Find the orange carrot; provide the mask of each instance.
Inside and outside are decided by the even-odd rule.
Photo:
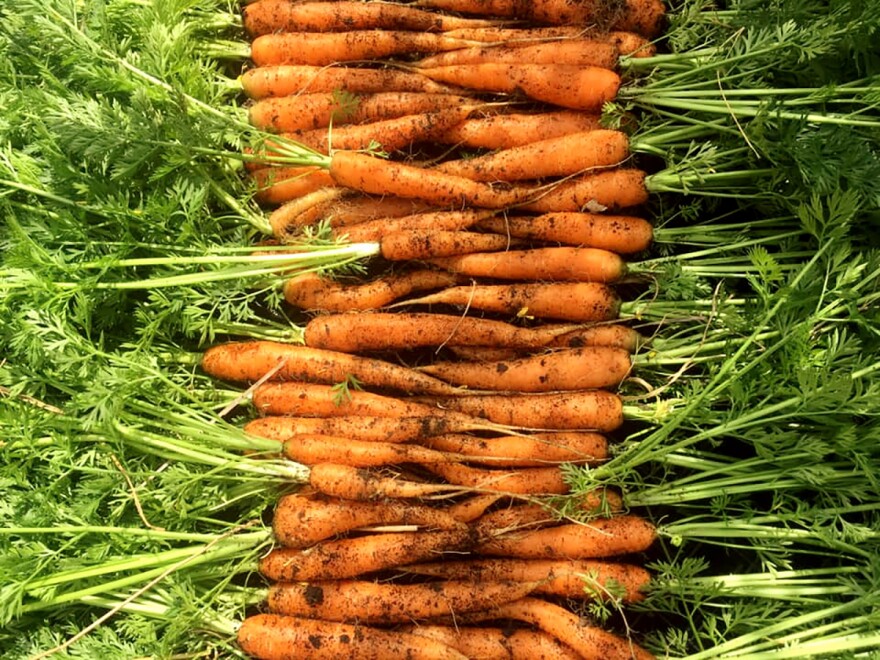
[[[466,523],[472,522],[484,514],[487,509],[504,497],[502,494],[492,493],[487,494],[478,494],[448,506],[445,511],[456,520]]]
[[[530,583],[481,583],[453,581],[406,585],[349,580],[316,582],[306,584],[278,583],[270,587],[268,601],[269,612],[343,622],[356,621],[368,623],[398,623],[424,620],[439,616],[477,611],[523,598],[537,586]]]
[[[656,46],[649,41],[644,37],[636,33],[628,31],[612,31],[606,36],[615,46],[621,56],[626,56],[637,58],[651,57],[656,55]]]
[[[355,285],[347,285],[323,278],[315,274],[305,274],[286,280],[284,287],[284,296],[289,304],[307,310],[346,311],[375,309],[386,305],[399,298],[416,291],[435,289],[450,285],[458,281],[458,275],[430,270],[416,270],[380,278],[366,283]]]
[[[527,528],[552,526],[562,524],[563,519],[557,516],[553,510],[541,504],[518,504],[496,510],[481,517],[474,525],[474,530],[483,541]],[[623,509],[623,498],[616,492],[607,488],[598,488],[579,496],[575,504],[577,511],[592,516],[608,516]]]
[[[344,658],[351,660],[369,660],[403,658],[410,660],[467,660],[467,656],[438,641],[411,634],[381,630],[360,625],[354,625],[272,614],[258,614],[245,618],[238,632],[238,643],[244,652],[259,660],[337,660]]]
[[[653,237],[653,229],[650,223],[643,219],[631,216],[607,215],[600,214],[563,212],[546,214],[537,216],[490,216],[478,222],[481,228],[514,237],[563,243],[573,245],[603,249],[620,254],[629,254],[643,251],[650,247]]]
[[[354,577],[368,573],[395,568],[420,561],[441,559],[444,552],[459,552],[466,549],[472,542],[472,535],[466,528],[452,531],[372,534],[360,537],[325,542],[307,549],[276,548],[260,560],[259,569],[262,575],[269,580],[283,582],[317,580],[335,580]]]
[[[444,231],[436,229],[426,230],[407,230],[388,233],[380,239],[381,255],[388,261],[437,260],[433,257],[454,256],[472,253],[484,254],[488,252],[506,250],[511,244],[511,240],[502,235],[460,231]],[[440,266],[445,266],[445,262],[441,262]]]
[[[428,57],[414,63],[420,68],[487,63],[548,64],[561,64],[598,67],[613,69],[618,65],[619,51],[616,45],[606,40],[594,39],[569,39],[536,44],[485,46],[459,49]]]
[[[450,87],[435,82],[419,74],[389,69],[351,68],[340,66],[277,65],[250,69],[242,74],[239,80],[246,95],[254,99],[285,96],[304,93],[327,93],[343,90],[352,93],[398,92],[445,93],[452,91]]]
[[[270,214],[269,221],[273,235],[278,239],[283,240],[300,232],[304,227],[316,225],[323,219],[328,208],[346,195],[348,191],[333,184],[330,186],[322,188],[286,203]]]
[[[628,376],[632,368],[631,354],[625,349],[603,346],[595,346],[576,349],[563,350],[527,357],[496,362],[437,362],[417,368],[422,372],[454,385],[477,389],[516,392],[544,392],[578,390],[617,387]]]
[[[276,506],[272,525],[276,541],[284,546],[294,548],[305,548],[324,540],[356,529],[378,525],[409,525],[431,530],[464,530],[463,523],[444,510],[395,500],[368,503],[346,500],[310,497],[295,494],[283,496]]]
[[[251,174],[256,185],[255,199],[259,202],[269,205],[278,205],[303,196],[312,192],[334,185],[333,181],[328,172],[322,169],[313,167],[267,167],[254,170]]]
[[[331,386],[289,382],[267,382],[255,387],[252,394],[254,406],[262,413],[273,415],[332,416],[364,415],[386,417],[445,416],[444,412],[429,405],[356,390],[349,390],[343,393]]]
[[[384,29],[389,30],[413,30],[429,32],[440,32],[456,29],[474,28],[492,25],[490,21],[458,18],[388,3],[340,2],[313,2],[293,3],[288,0],[262,0],[244,7],[242,13],[244,30],[252,37],[278,32],[308,31],[313,32],[342,32],[352,30]]]
[[[568,110],[530,114],[500,114],[484,118],[468,119],[435,137],[438,142],[474,148],[497,149],[507,149],[532,143],[537,141],[600,128],[599,116]]]
[[[526,559],[580,559],[603,558],[645,551],[652,545],[656,537],[656,531],[653,525],[646,520],[635,516],[624,515],[607,518],[597,518],[587,523],[576,523],[499,535],[477,546],[476,551],[481,554]]]
[[[456,434],[437,435],[424,438],[419,442],[427,447],[438,450],[468,456],[471,462],[500,466],[535,467],[558,462],[597,464],[608,457],[608,443],[605,437],[597,433],[557,432],[520,436],[508,436],[485,438]]]
[[[268,66],[289,64],[319,66],[333,65],[342,62],[377,59],[419,52],[436,52],[476,45],[466,41],[432,33],[383,30],[364,30],[335,33],[295,32],[262,35],[253,40],[251,47],[251,58],[257,66]]]
[[[539,495],[546,494],[567,494],[570,489],[564,479],[561,469],[557,467],[527,468],[516,470],[499,470],[479,469],[457,464],[443,463],[424,463],[426,468],[452,484],[482,491],[495,491],[514,494]]]
[[[462,28],[448,31],[447,36],[470,41],[475,41],[488,44],[526,44],[547,41],[559,41],[569,38],[582,38],[586,36],[594,36],[595,31],[587,26],[543,26],[545,27],[527,28],[489,27],[475,28]]]
[[[621,303],[615,291],[605,284],[593,282],[581,282],[573,283],[562,282],[558,283],[533,283],[502,285],[478,285],[451,287],[437,293],[407,300],[396,305],[424,305],[443,304],[467,306],[471,309],[483,310],[502,314],[525,315],[541,318],[551,318],[579,322],[607,321],[617,318]]]
[[[361,501],[371,501],[389,499],[402,499],[423,498],[447,494],[458,494],[472,490],[453,485],[428,483],[405,480],[398,477],[386,477],[366,470],[338,464],[324,463],[312,466],[309,477],[310,486],[319,492],[332,497]]]
[[[579,348],[589,346],[604,346],[620,348],[632,353],[645,346],[648,340],[637,331],[627,326],[618,324],[599,324],[585,327],[557,337],[547,343],[547,347]]]
[[[455,393],[456,389],[432,378],[423,376],[417,371],[389,362],[337,352],[271,341],[244,341],[214,346],[205,351],[201,364],[203,370],[210,375],[221,380],[252,383],[267,377],[273,381],[294,381],[333,384],[346,382],[352,376],[365,386],[415,392]]]
[[[629,138],[620,131],[596,129],[548,139],[474,158],[445,162],[435,167],[435,171],[466,177],[479,181],[513,181],[558,176],[568,176],[592,169],[620,165],[629,155]]]
[[[406,463],[414,463],[460,461],[461,457],[423,447],[419,445],[357,440],[341,437],[318,435],[302,435],[286,441],[283,449],[285,457],[307,466],[330,462],[353,467],[373,467]]]
[[[484,277],[507,280],[534,281],[617,282],[627,275],[627,264],[615,253],[595,248],[565,247],[550,247],[519,250],[511,250],[482,253],[463,253],[451,257],[428,259],[429,263],[449,271],[472,277]]]
[[[387,217],[376,220],[364,222],[353,226],[344,226],[335,228],[331,231],[335,237],[345,237],[352,242],[363,242],[378,241],[394,232],[419,232],[460,231],[470,228],[482,219],[489,218],[495,211],[487,210],[464,210],[460,211],[444,211],[414,214],[398,217]]]
[[[635,169],[621,168],[594,173],[590,173],[566,180],[551,187],[533,200],[520,206],[521,209],[543,213],[548,212],[579,212],[585,210],[598,210],[625,208],[644,204],[648,199],[648,192],[645,186],[645,172]]]
[[[581,656],[571,649],[549,635],[541,632],[523,629],[514,630],[482,627],[419,625],[405,628],[403,632],[426,637],[456,649],[468,657],[483,660],[579,660]]]

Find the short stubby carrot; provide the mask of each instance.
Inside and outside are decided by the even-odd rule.
[[[617,66],[620,53],[616,45],[607,40],[595,39],[564,39],[547,43],[487,46],[459,49],[428,57],[415,63],[416,67],[425,68],[490,62],[499,63],[562,64],[599,67],[613,69]]]
[[[442,304],[464,306],[473,309],[503,314],[581,322],[609,321],[618,317],[621,302],[615,291],[606,284],[594,282],[556,282],[552,283],[532,283],[501,285],[484,285],[458,286],[447,288],[439,292],[404,301],[396,305],[425,305]]]
[[[357,440],[337,436],[315,435],[301,435],[285,442],[283,448],[284,455],[291,460],[307,466],[330,462],[355,467],[374,467],[410,463],[461,461],[462,457],[424,447],[420,445]]]
[[[627,266],[623,259],[615,253],[597,248],[581,247],[547,247],[518,250],[509,250],[486,253],[462,253],[457,256],[429,259],[429,263],[442,269],[468,276],[508,280],[540,282],[615,282],[623,279],[627,273]]]
[[[601,125],[598,115],[568,110],[559,110],[533,114],[515,113],[493,115],[488,117],[468,119],[438,135],[435,139],[439,142],[474,148],[495,149],[508,149],[533,143],[538,141],[590,130],[599,129]]]
[[[530,201],[519,206],[520,209],[542,213],[551,212],[580,212],[585,210],[606,209],[622,209],[641,205],[647,202],[649,196],[645,183],[645,172],[631,168],[618,168],[599,172],[585,174],[569,179],[564,180],[550,187]]]
[[[581,656],[551,636],[539,631],[517,629],[456,626],[419,625],[406,628],[405,632],[429,638],[454,648],[470,658],[479,658],[479,660],[580,660]]]
[[[440,232],[462,232],[494,214],[493,210],[479,210],[469,209],[458,211],[446,211],[426,212],[397,217],[386,217],[353,225],[336,227],[331,230],[333,235],[338,238],[346,237],[350,242],[363,242],[378,241],[396,232],[420,232],[427,236],[431,233]]]
[[[473,540],[473,535],[467,528],[449,531],[384,533],[324,542],[307,549],[275,548],[258,562],[260,573],[269,580],[283,582],[344,579],[424,561],[441,559],[444,553],[458,553],[467,549]]]
[[[481,228],[513,237],[560,243],[577,246],[598,248],[621,254],[630,254],[648,250],[653,240],[653,228],[650,222],[638,217],[580,212],[563,212],[529,216],[514,215],[504,216],[491,216],[478,222]]]
[[[411,634],[382,630],[361,625],[355,625],[273,614],[256,614],[245,619],[238,631],[238,644],[245,653],[259,660],[338,660],[344,658],[351,660],[395,660],[399,658],[407,658],[411,660],[467,660],[467,656],[442,642]]]
[[[430,448],[467,456],[470,462],[501,466],[538,467],[552,463],[599,464],[608,457],[608,442],[604,435],[587,432],[556,432],[525,435],[492,437],[488,438],[459,434],[445,434],[426,437],[419,442]]]
[[[284,287],[284,295],[287,302],[294,306],[305,310],[342,312],[377,309],[414,292],[442,288],[458,282],[459,276],[447,272],[431,270],[417,270],[388,276],[360,284],[346,284],[327,279],[314,274],[305,274],[286,280]]]
[[[351,93],[399,92],[448,93],[452,90],[449,86],[437,83],[419,74],[389,69],[352,68],[340,66],[277,65],[252,68],[242,74],[239,80],[245,94],[253,99],[280,97],[305,93],[330,93],[343,89]]]
[[[579,390],[618,387],[629,374],[632,368],[630,352],[621,348],[602,346],[593,346],[574,349],[554,351],[533,356],[495,362],[437,362],[418,368],[423,372],[454,385],[476,389],[516,392],[546,392]]]
[[[425,467],[451,484],[470,488],[481,491],[493,491],[521,495],[559,495],[568,493],[570,489],[564,478],[562,470],[557,467],[545,467],[495,470],[474,468],[465,465],[445,463],[425,463]]]
[[[621,515],[608,518],[597,518],[587,523],[574,523],[539,529],[514,532],[497,536],[477,546],[476,552],[487,555],[525,559],[552,559],[567,560],[605,558],[646,551],[656,539],[656,528],[644,518],[628,515]]]
[[[511,582],[483,583],[447,581],[424,584],[405,584],[381,583],[353,580],[311,582],[307,584],[277,583],[269,588],[268,605],[269,611],[274,613],[344,622],[358,621],[366,623],[399,623],[430,619],[435,617],[477,611],[522,598],[535,589],[536,584]]]
[[[272,525],[275,539],[282,546],[294,548],[306,548],[327,539],[358,529],[379,525],[405,525],[427,530],[466,530],[464,523],[442,509],[396,500],[377,502],[359,502],[350,500],[316,497],[307,497],[297,494],[282,496],[275,509]]]
[[[318,190],[335,185],[327,170],[313,167],[268,167],[256,169],[251,175],[256,186],[255,198],[258,202],[268,205],[279,205]]]

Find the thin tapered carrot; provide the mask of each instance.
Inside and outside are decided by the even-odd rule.
[[[581,348],[555,351],[532,356],[495,362],[437,362],[417,368],[418,370],[456,386],[477,389],[516,392],[549,392],[618,387],[629,374],[633,367],[630,353],[626,349],[604,346],[592,346]]]
[[[541,582],[534,593],[568,598],[621,600],[625,602],[639,602],[645,598],[645,589],[650,585],[651,573],[638,565],[605,561],[587,560],[525,560],[500,558],[496,559],[476,559],[411,565],[406,568],[407,572],[447,579],[468,580]]]
[[[388,3],[338,2],[313,2],[293,3],[288,0],[262,0],[242,8],[243,28],[252,37],[278,32],[306,31],[317,32],[342,32],[353,30],[383,29],[388,30],[413,30],[429,32],[442,32],[454,29],[476,28],[493,25],[491,21],[453,17]]]
[[[434,398],[430,401],[449,411],[454,411],[507,426],[548,430],[592,430],[602,432],[610,432],[620,427],[624,421],[622,400],[615,394],[604,390],[586,390],[588,391],[525,395],[477,395],[438,399]],[[427,404],[429,400],[419,398]]]
[[[251,58],[257,66],[294,65],[326,66],[344,62],[379,59],[395,55],[404,55],[417,52],[430,53],[476,45],[466,41],[432,33],[383,30],[364,30],[337,33],[291,32],[261,35],[251,43]]]
[[[452,485],[417,482],[399,478],[383,476],[365,469],[331,463],[322,463],[311,467],[309,478],[310,486],[320,493],[333,497],[358,501],[370,501],[389,499],[403,499],[424,498],[441,495],[458,494],[472,490]]]
[[[578,322],[591,322],[612,320],[618,317],[621,302],[614,290],[605,284],[595,282],[532,283],[503,285],[476,285],[451,287],[437,293],[403,301],[394,306],[446,304],[467,306],[472,309],[515,315],[526,315],[541,318],[548,318]]]
[[[506,251],[464,253],[454,256],[428,259],[429,263],[448,271],[472,277],[482,277],[505,280],[560,282],[564,281],[583,282],[617,282],[627,275],[627,265],[620,256],[610,251],[585,247],[549,247]]]
[[[316,225],[323,219],[328,208],[345,196],[349,192],[342,188],[338,187],[334,184],[314,191],[284,204],[269,215],[269,223],[272,228],[272,233],[276,238],[283,240],[299,233],[306,227]]]
[[[483,660],[580,660],[580,655],[551,636],[541,632],[523,629],[513,630],[498,628],[458,626],[416,625],[402,629],[407,633],[426,637],[456,649],[468,657]]]
[[[421,213],[397,217],[387,217],[354,225],[339,227],[332,229],[332,234],[336,237],[345,237],[352,242],[363,242],[378,241],[390,234],[397,232],[419,232],[460,231],[470,228],[480,221],[492,215],[495,211],[487,210],[462,210],[460,211],[442,211]]]
[[[559,64],[484,63],[424,68],[418,70],[432,80],[468,89],[498,93],[520,93],[532,99],[571,109],[598,112],[605,103],[612,101],[616,97],[621,82],[619,76],[611,70],[599,67]]]
[[[523,598],[537,586],[530,583],[482,583],[449,581],[407,585],[350,580],[313,582],[308,584],[278,583],[270,587],[268,601],[269,612],[343,622],[356,621],[368,623],[398,623],[429,619],[440,616],[477,611]]]
[[[429,112],[470,103],[469,99],[460,95],[410,92],[383,92],[364,95],[343,95],[338,92],[300,94],[277,98],[269,98],[257,101],[248,110],[249,121],[253,125],[264,130],[281,133],[316,129],[347,124],[357,124]]]
[[[237,633],[238,644],[247,655],[260,660],[336,660],[343,658],[354,660],[369,660],[403,658],[414,660],[467,660],[467,656],[439,641],[401,632],[392,632],[364,626],[272,614],[256,614],[245,619]]]
[[[606,40],[594,39],[569,39],[544,43],[509,46],[500,45],[465,48],[427,57],[414,64],[420,68],[486,63],[499,63],[562,64],[599,67],[613,69],[618,65],[619,51],[616,45]]]
[[[644,204],[648,199],[648,191],[645,185],[645,171],[629,168],[617,168],[600,172],[584,174],[561,182],[547,189],[533,200],[523,204],[518,208],[541,213],[552,212],[580,212],[584,210],[594,210],[596,206],[612,209],[621,209]]]
[[[434,561],[442,558],[443,553],[464,551],[473,541],[473,534],[467,529],[431,532],[382,533],[332,541],[325,541],[308,549],[276,548],[262,558],[259,563],[260,573],[269,580],[283,582],[317,580],[335,580],[355,577],[368,573],[390,569],[422,561]]]
[[[386,276],[363,284],[348,285],[330,280],[314,274],[305,274],[286,280],[284,287],[284,296],[288,303],[305,310],[346,311],[377,309],[413,292],[441,288],[459,281],[459,277],[452,273],[430,270],[417,270],[404,273]]]
[[[269,205],[279,205],[321,189],[335,185],[327,170],[313,167],[267,167],[257,169],[251,172],[256,188],[255,199],[259,202]]]
[[[598,115],[568,110],[531,114],[515,113],[494,115],[489,117],[468,119],[435,137],[438,142],[474,148],[497,149],[507,149],[532,143],[541,140],[597,129],[601,126]]]
[[[484,514],[486,510],[506,496],[499,493],[489,493],[487,494],[480,494],[472,496],[448,506],[445,510],[454,519],[464,523],[469,523],[475,521]]]
[[[548,139],[478,157],[444,162],[433,168],[437,171],[470,178],[479,181],[514,181],[559,176],[568,176],[592,169],[617,166],[629,156],[629,138],[620,131],[596,129]]]
[[[649,248],[653,239],[653,227],[647,220],[632,216],[608,215],[593,213],[564,212],[560,213],[549,213],[537,216],[489,216],[478,223],[479,227],[513,237],[560,243],[608,250],[620,254],[628,254],[640,252]]]
[[[351,93],[404,92],[449,93],[452,88],[435,82],[419,74],[390,69],[351,68],[342,66],[276,65],[249,69],[242,74],[239,80],[246,95],[254,99],[278,97],[304,93],[330,93],[343,89]]]
[[[502,235],[460,231],[444,231],[437,229],[397,231],[385,234],[380,240],[382,258],[391,261],[431,260],[437,257],[452,257],[471,253],[490,254],[494,251],[505,251],[511,244],[511,240]]]
[[[294,494],[282,496],[276,507],[272,525],[276,541],[285,547],[306,548],[327,539],[356,529],[379,525],[408,525],[430,530],[464,530],[464,521],[460,521],[444,510],[395,500],[368,503],[329,498],[307,497]]]
[[[622,515],[608,518],[597,518],[587,523],[573,523],[533,530],[519,531],[497,536],[478,545],[475,551],[481,554],[524,559],[581,559],[604,558],[646,551],[656,539],[656,528],[645,519],[629,515]]]
[[[284,442],[283,453],[289,459],[308,466],[330,462],[353,467],[374,467],[410,463],[461,461],[463,457],[430,449],[419,445],[357,440],[343,437],[320,435],[301,435]]]
[[[442,451],[468,456],[471,462],[500,466],[537,467],[551,463],[598,464],[608,457],[608,441],[603,435],[595,433],[559,432],[527,435],[485,438],[459,434],[449,434],[430,436],[419,441],[424,446]]]
[[[433,473],[439,475],[449,483],[482,491],[495,491],[514,494],[533,495],[565,494],[569,492],[570,488],[564,479],[562,470],[557,467],[546,467],[496,470],[475,468],[464,465],[447,463],[427,463],[423,465]]]
[[[251,383],[267,378],[274,381],[291,381],[334,384],[345,382],[349,377],[355,377],[364,386],[413,392],[456,393],[456,389],[430,377],[425,377],[417,371],[389,362],[321,349],[270,341],[246,341],[213,346],[204,353],[201,363],[202,369],[211,376],[222,380]]]
[[[466,316],[420,313],[401,314],[377,312],[322,315],[311,320],[305,327],[304,342],[309,346],[347,352],[379,351],[447,345],[466,346],[499,346],[521,348],[541,348],[554,339],[579,329],[579,325],[545,325],[532,328],[520,327],[505,322]]]

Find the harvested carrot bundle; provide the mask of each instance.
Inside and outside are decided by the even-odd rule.
[[[407,572],[453,580],[541,582],[534,593],[569,598],[611,599],[621,598],[625,602],[637,602],[644,599],[646,589],[650,583],[651,575],[646,569],[636,565],[604,561],[586,560],[525,560],[500,558],[496,559],[477,559],[412,565],[407,567]]]
[[[602,249],[621,254],[629,254],[643,251],[649,248],[653,239],[653,229],[650,223],[639,217],[573,212],[563,212],[533,216],[491,216],[479,221],[479,227],[512,237],[554,242]]]
[[[423,637],[399,632],[391,632],[363,626],[272,614],[258,614],[244,619],[238,633],[238,643],[246,653],[260,660],[336,660],[346,658],[353,660],[374,660],[378,658],[408,658],[412,660],[468,660],[466,656],[441,642]]]
[[[366,222],[353,226],[345,226],[332,229],[333,236],[338,238],[345,237],[351,242],[361,242],[378,241],[398,232],[419,232],[428,239],[435,233],[446,232],[459,232],[475,225],[481,220],[490,217],[494,212],[490,210],[464,210],[460,211],[445,211],[420,213],[398,217],[388,217]]]
[[[305,274],[286,280],[284,287],[284,295],[287,303],[306,310],[343,311],[366,310],[380,308],[401,297],[417,291],[441,288],[457,282],[458,276],[440,271],[426,270],[417,270],[397,275],[392,275],[359,285],[348,285],[323,278],[315,274]]]
[[[274,613],[344,622],[357,621],[368,623],[401,623],[482,610],[522,598],[537,586],[530,583],[478,583],[453,581],[406,585],[349,580],[315,582],[308,584],[278,583],[269,588],[268,609]]]
[[[346,500],[286,495],[279,500],[274,513],[273,530],[276,541],[282,545],[293,548],[305,548],[337,535],[361,528],[378,525],[408,525],[430,530],[464,530],[464,524],[444,510],[395,500],[368,503]]]
[[[312,192],[335,185],[327,170],[313,167],[268,167],[254,170],[251,174],[256,185],[255,199],[259,202],[270,205],[278,205],[303,196]]]
[[[519,531],[497,536],[477,546],[476,552],[488,555],[526,559],[557,559],[564,560],[604,558],[645,551],[652,545],[656,537],[656,528],[646,520],[635,516],[626,515],[607,518],[597,518],[587,523],[569,524],[534,530]]]
[[[523,358],[493,362],[437,362],[417,369],[456,386],[515,392],[544,392],[578,390],[616,387],[628,376],[632,368],[631,354],[625,349],[603,346],[595,346],[576,349],[561,350]]]
[[[454,648],[470,658],[478,658],[482,660],[579,660],[581,656],[552,637],[542,632],[523,629],[515,630],[496,628],[458,626],[452,627],[429,625],[419,625],[405,628],[404,632],[426,637]]]
[[[509,45],[485,46],[459,49],[428,57],[416,62],[415,66],[422,68],[489,63],[545,64],[560,64],[599,67],[613,69],[617,66],[620,53],[616,45],[607,40],[595,39],[565,39],[545,43]]]
[[[486,438],[457,434],[433,435],[420,440],[420,444],[438,450],[467,456],[470,462],[497,466],[520,467],[538,467],[551,463],[561,463],[598,464],[609,456],[607,439],[599,433],[557,432],[530,435],[506,436]]]
[[[279,32],[301,31],[306,32],[344,32],[352,30],[384,29],[389,30],[412,30],[428,32],[440,32],[456,29],[476,28],[492,25],[491,21],[459,18],[389,3],[339,2],[309,2],[293,3],[288,0],[261,0],[243,7],[242,13],[244,30],[252,37]]]
[[[579,282],[617,282],[627,275],[627,265],[617,253],[595,248],[565,247],[549,247],[520,250],[509,250],[484,253],[461,253],[457,256],[428,259],[429,263],[449,271],[472,277],[483,277],[510,280],[548,282],[570,281]]]
[[[414,370],[384,361],[331,351],[271,341],[247,341],[214,346],[205,351],[201,364],[203,370],[213,377],[229,381],[253,383],[265,378],[276,381],[294,381],[333,384],[346,382],[352,376],[365,386],[415,392],[455,393],[456,389]]]
[[[423,561],[441,558],[444,552],[461,552],[472,544],[473,536],[468,529],[433,532],[384,533],[321,543],[308,549],[276,548],[260,560],[259,570],[263,576],[271,580],[281,582],[343,579]]]
[[[254,99],[281,97],[304,93],[330,93],[343,89],[350,93],[403,92],[450,93],[452,88],[435,82],[419,74],[387,69],[350,68],[338,66],[277,65],[250,69],[242,74],[239,80],[246,95]]]
[[[373,467],[406,463],[461,461],[462,457],[434,450],[417,445],[357,440],[341,437],[317,435],[303,435],[288,440],[284,445],[283,452],[286,457],[301,464],[309,466],[329,462],[356,467]]]
[[[457,464],[443,463],[425,463],[424,467],[438,475],[451,484],[482,491],[495,491],[512,494],[533,495],[567,494],[570,489],[564,479],[562,470],[557,467],[530,468],[497,470],[479,469]]]
[[[366,95],[344,95],[337,92],[300,94],[284,97],[259,100],[250,107],[248,113],[250,123],[258,128],[279,133],[310,130],[345,124],[355,124],[430,112],[471,103],[470,99],[460,95],[410,92],[383,92]]]
[[[566,110],[532,114],[515,113],[494,115],[489,117],[468,119],[435,137],[438,142],[474,148],[494,149],[508,149],[539,141],[585,131],[599,129],[601,125],[598,115]]]
[[[404,55],[421,52],[437,52],[476,45],[470,42],[433,33],[384,30],[365,30],[336,33],[298,32],[259,35],[251,44],[251,58],[257,66],[294,65],[326,66],[344,62],[379,59],[395,55]]]

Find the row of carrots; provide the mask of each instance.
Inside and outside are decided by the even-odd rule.
[[[253,126],[280,134],[244,157],[261,203],[280,207],[269,217],[277,241],[292,241],[325,222],[335,238],[372,244],[374,274],[365,281],[339,281],[312,273],[289,278],[283,292],[288,303],[310,316],[301,346],[259,340],[216,346],[205,353],[201,367],[220,380],[249,384],[248,395],[261,416],[245,425],[247,434],[278,441],[285,456],[310,468],[308,488],[280,500],[273,516],[276,547],[260,561],[261,574],[273,583],[263,613],[246,618],[238,634],[241,647],[256,658],[651,658],[636,643],[583,621],[571,604],[594,598],[621,605],[641,599],[649,572],[614,559],[648,550],[657,535],[649,521],[624,513],[620,494],[606,488],[582,497],[571,519],[556,514],[551,499],[570,492],[561,463],[595,465],[609,457],[608,437],[626,418],[622,399],[613,392],[629,375],[646,340],[627,325],[614,323],[624,304],[611,284],[629,276],[622,255],[640,253],[652,242],[651,224],[638,217],[602,213],[646,201],[645,172],[618,167],[631,156],[626,134],[601,128],[596,113],[621,85],[615,69],[620,55],[651,54],[663,5],[633,0],[621,11],[597,10],[591,2],[471,3],[431,0],[404,6],[375,2],[287,2],[260,0],[245,6],[242,16],[256,66],[241,77]],[[331,159],[316,166],[297,163],[302,145]],[[449,313],[395,311],[403,306],[428,305]],[[440,12],[481,13],[472,19]]]

